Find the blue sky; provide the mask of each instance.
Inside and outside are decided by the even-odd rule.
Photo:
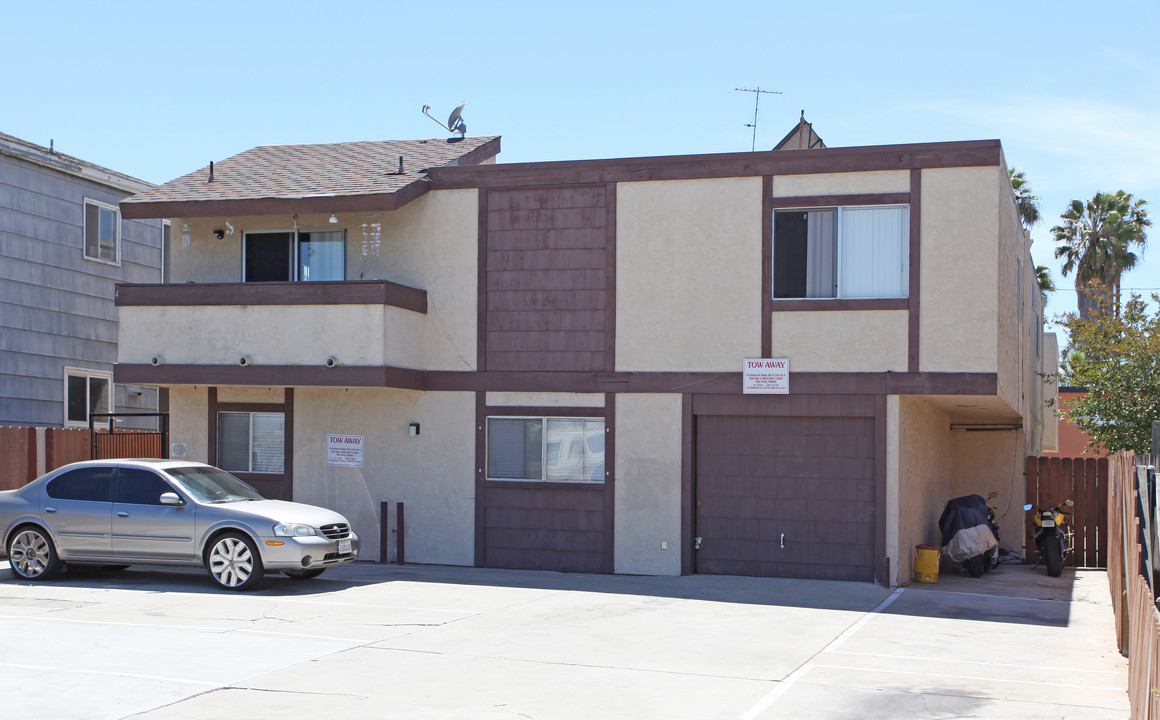
[[[1125,276],[1125,287],[1160,290],[1160,44],[1156,40],[1160,2],[1130,1],[1104,6],[1075,2],[756,2],[408,3],[382,2],[46,2],[5,4],[0,20],[6,38],[0,46],[0,131],[59,150],[152,182],[164,182],[259,144],[326,142],[433,137],[444,133],[419,111],[427,103],[441,119],[463,99],[469,135],[503,135],[502,162],[749,151],[754,96],[733,89],[758,86],[784,94],[762,96],[756,147],[767,150],[792,127],[802,109],[829,146],[999,138],[1009,164],[1026,172],[1047,220],[1032,231],[1034,262],[1050,266],[1060,290],[1049,301],[1048,315],[1075,308],[1071,278],[1060,278],[1049,231],[1070,199],[1122,188],[1152,202],[1156,236],[1140,267]]]

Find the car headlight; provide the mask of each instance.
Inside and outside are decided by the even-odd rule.
[[[298,536],[313,536],[317,534],[315,528],[309,525],[293,523],[277,523],[273,528],[275,536],[287,536],[291,537]]]

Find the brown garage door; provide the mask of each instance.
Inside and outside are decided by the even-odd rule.
[[[701,545],[695,556],[697,573],[868,581],[873,581],[874,510],[874,422],[873,418],[698,416],[696,446],[696,524],[693,535],[701,537]]]

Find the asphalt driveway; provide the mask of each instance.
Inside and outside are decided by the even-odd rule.
[[[893,591],[867,584],[706,576],[656,578],[360,564],[333,569],[311,582],[272,576],[256,594],[217,591],[203,572],[132,569],[115,573],[71,574],[47,583],[18,582],[0,570],[0,686],[5,716],[50,720],[274,718],[562,718],[903,718],[976,717],[1127,718],[1126,661],[1117,653],[1105,574],[1084,570],[1055,579],[1023,566],[1005,566],[979,580],[944,573],[936,585],[912,585]]]

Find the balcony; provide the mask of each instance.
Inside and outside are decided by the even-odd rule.
[[[427,291],[383,280],[330,282],[118,284],[115,299],[120,313],[118,362],[115,381],[157,384],[215,383],[225,384],[374,386],[417,387],[421,386],[427,306]]]

